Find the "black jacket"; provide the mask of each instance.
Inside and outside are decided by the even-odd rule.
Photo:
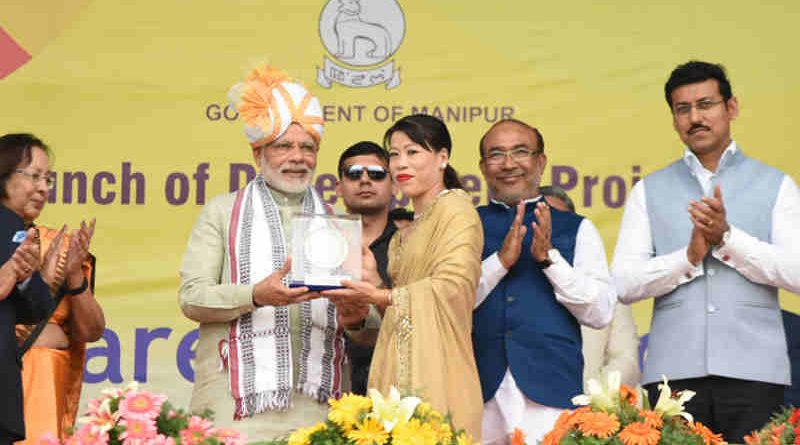
[[[0,443],[5,439],[22,440],[25,435],[22,388],[20,371],[21,361],[15,335],[15,324],[20,323],[37,323],[49,315],[52,310],[53,301],[48,287],[36,271],[23,289],[19,289],[19,284],[13,288],[9,295],[0,301]],[[8,261],[19,244],[12,239],[18,231],[24,230],[23,220],[16,214],[0,204],[0,265]]]

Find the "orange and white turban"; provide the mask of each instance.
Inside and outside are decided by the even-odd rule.
[[[252,70],[243,82],[238,83],[231,88],[228,95],[231,104],[236,108],[245,124],[245,133],[251,146],[255,148],[270,143],[283,135],[292,123],[298,123],[309,133],[318,145],[324,129],[324,124],[320,102],[303,85],[290,79],[285,72],[269,65],[265,65]]]

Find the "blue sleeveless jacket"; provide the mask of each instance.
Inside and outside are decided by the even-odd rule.
[[[582,393],[583,356],[579,323],[566,308],[557,301],[551,284],[530,254],[532,239],[531,222],[536,221],[533,213],[535,202],[526,204],[524,223],[528,229],[522,245],[522,252],[517,262],[473,314],[473,345],[483,393],[484,401],[492,400],[508,367],[518,386],[526,397],[542,405],[559,408],[572,408],[571,397]],[[497,203],[477,208],[484,227],[484,243],[483,259],[499,251],[516,213],[516,208]],[[573,263],[577,231],[583,218],[578,215],[551,208],[552,224],[551,243],[569,263]]]

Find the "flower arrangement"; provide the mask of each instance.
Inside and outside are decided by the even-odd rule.
[[[244,437],[234,429],[224,428],[215,428],[211,420],[211,412],[205,412],[200,415],[192,415],[181,409],[174,408],[167,400],[166,396],[139,390],[137,382],[133,382],[124,388],[105,389],[100,398],[90,401],[86,417],[78,418],[78,426],[62,443],[69,445],[78,444],[107,445],[176,445],[243,445],[245,441]],[[53,445],[61,443],[55,436],[39,438],[39,444]]]
[[[744,437],[746,445],[800,445],[800,408],[786,407],[772,416],[771,420],[759,431],[755,431]]]
[[[715,434],[700,422],[694,422],[692,416],[684,410],[683,404],[694,396],[693,391],[683,391],[673,395],[666,379],[659,386],[660,392],[656,406],[650,409],[644,394],[620,383],[620,374],[612,371],[603,383],[593,379],[587,382],[587,394],[577,396],[572,399],[573,404],[581,406],[575,410],[562,412],[553,429],[543,438],[542,445],[719,445],[725,444],[720,434]]]
[[[338,400],[329,400],[330,408],[327,420],[307,428],[300,428],[288,436],[288,445],[310,445],[314,444],[343,445],[472,445],[469,436],[462,430],[456,430],[449,419],[416,397],[401,397],[398,390],[392,387],[387,398],[375,389],[369,389],[369,397],[347,394]]]

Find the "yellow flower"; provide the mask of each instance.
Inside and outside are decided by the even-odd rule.
[[[368,417],[358,424],[347,434],[347,438],[352,441],[357,445],[383,445],[389,440],[389,435],[383,428],[380,422],[376,418]]]
[[[609,411],[616,407],[619,401],[619,397],[621,380],[621,375],[619,371],[610,371],[606,377],[606,381],[602,383],[595,379],[589,379],[586,385],[587,393],[572,398],[572,403],[576,405],[590,405],[595,408],[605,411]]]
[[[310,436],[315,433],[321,430],[325,429],[325,424],[320,422],[315,425],[311,427],[305,428],[299,428],[290,434],[288,441],[288,445],[310,445]]]
[[[417,419],[411,419],[410,421],[399,424],[393,429],[392,433],[393,445],[436,445],[437,441],[437,434],[430,424],[423,424]]]
[[[412,417],[417,406],[422,401],[416,397],[405,397],[401,399],[399,391],[392,385],[388,399],[383,397],[382,393],[371,387],[368,392],[372,401],[373,415],[377,417],[382,422],[384,427],[387,432],[391,432],[395,426],[406,423]]]
[[[456,436],[456,445],[473,445],[471,438],[464,432],[461,433]]]
[[[670,417],[679,415],[685,418],[687,421],[692,422],[693,418],[689,413],[684,411],[684,403],[690,400],[696,393],[687,389],[677,394],[677,398],[672,398],[671,394],[671,390],[668,384],[666,376],[662,375],[663,381],[659,386],[660,391],[658,400],[653,410],[664,415]]]
[[[331,409],[328,415],[328,419],[342,427],[345,432],[349,432],[353,425],[357,423],[361,414],[370,410],[372,406],[371,400],[362,396],[351,394],[346,394],[338,400],[330,399],[329,402]]]
[[[432,417],[434,416],[429,417],[428,422],[436,433],[437,435],[437,443],[450,443],[453,435],[452,430],[450,424],[438,415],[439,414],[434,412],[432,413],[437,414],[438,418]]]
[[[417,406],[416,411],[416,413],[421,416],[425,416],[432,412],[433,410],[432,406],[427,402],[422,402]]]

